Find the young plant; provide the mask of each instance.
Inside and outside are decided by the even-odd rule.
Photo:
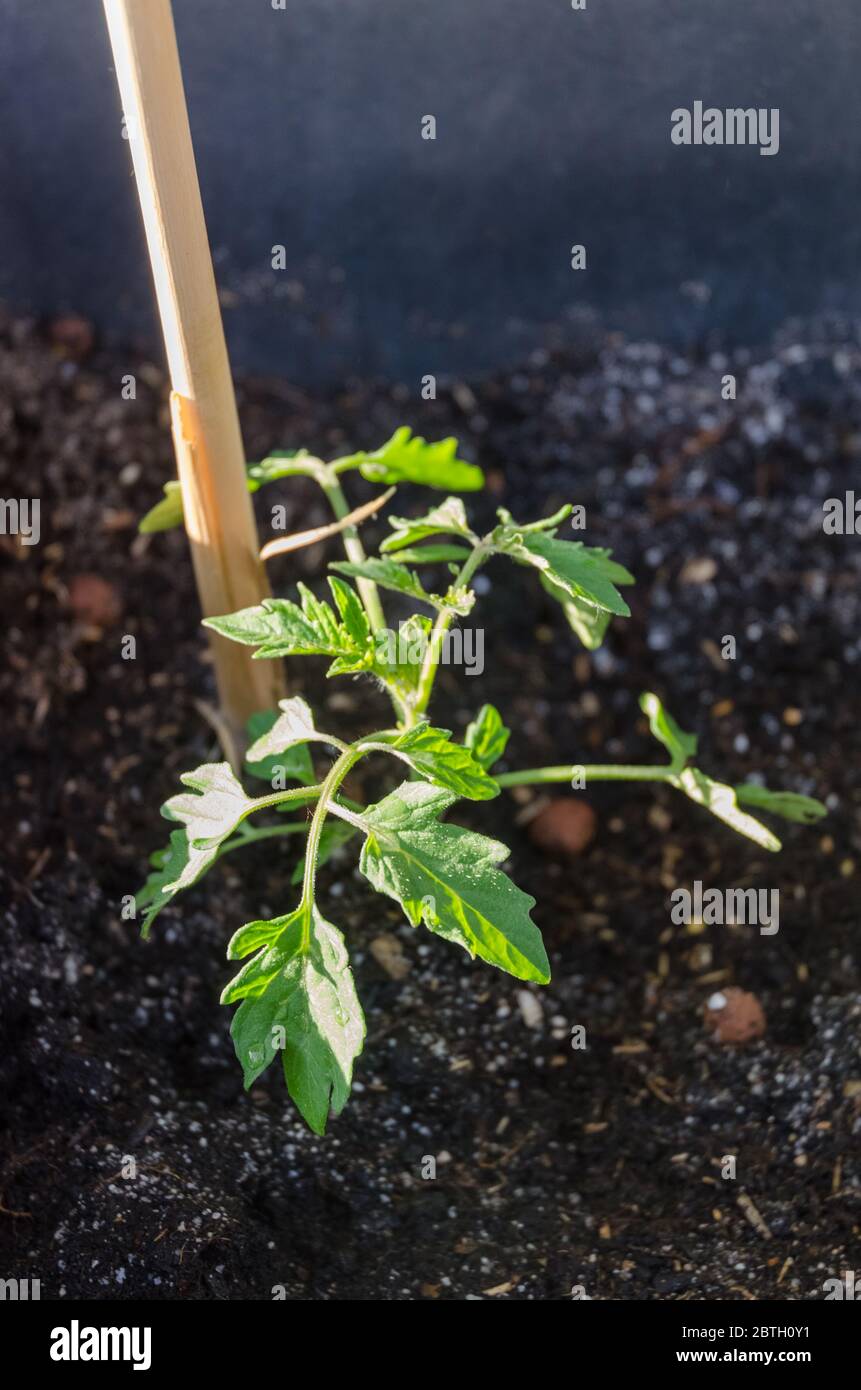
[[[373,889],[399,902],[407,918],[521,980],[546,983],[551,976],[542,938],[530,915],[535,902],[498,867],[508,856],[507,846],[444,819],[458,798],[484,801],[515,785],[629,780],[666,782],[766,850],[780,850],[780,840],[745,807],[806,823],[826,814],[822,803],[801,795],[715,781],[694,764],[698,739],[680,729],[653,693],[639,702],[670,760],[656,765],[574,764],[494,774],[510,734],[496,708],[483,704],[461,742],[429,721],[428,709],[438,668],[454,622],[470,614],[477,598],[471,583],[480,568],[498,556],[534,570],[587,649],[599,647],[611,618],[630,616],[621,590],[633,577],[604,550],[559,538],[558,530],[572,508],[524,525],[500,509],[496,527],[481,537],[471,529],[460,494],[483,486],[482,470],[459,459],[454,439],[431,444],[401,428],[381,449],[324,462],[304,452],[270,457],[247,472],[251,491],[277,478],[301,475],[314,479],[331,502],[347,558],[330,564],[328,600],[298,584],[296,599],[279,598],[205,623],[226,637],[254,648],[257,659],[324,655],[330,676],[364,674],[379,682],[391,698],[395,722],[349,743],[317,725],[301,696],[282,701],[277,712],[261,712],[250,721],[246,772],[269,787],[262,796],[249,795],[226,762],[205,764],[181,777],[186,790],[168,800],[161,812],[174,826],[169,845],[151,858],[153,870],[137,899],[146,938],[158,913],[226,854],[263,840],[304,836],[303,855],[293,875],[299,898],[283,915],[242,925],[229,942],[227,959],[245,962],[223,990],[222,1004],[238,1004],[231,1030],[247,1089],[280,1053],[288,1092],[312,1130],[323,1135],[329,1113],[339,1113],[348,1098],[354,1061],[363,1048],[365,1026],[342,933],[324,916],[317,898],[316,870],[345,844],[360,839],[359,868]],[[394,517],[377,556],[367,557],[339,480],[351,470],[390,489],[405,481],[446,492],[445,500],[417,518]],[[342,784],[359,762],[376,755],[401,763],[404,779],[375,805],[360,805],[343,794]],[[169,484],[166,499],[141,523],[144,530],[164,529],[181,521],[181,499]],[[393,630],[387,627],[380,598],[381,588],[413,601],[420,608]],[[330,756],[314,765],[310,750],[319,745]],[[430,590],[421,577],[430,569],[441,577]],[[289,819],[266,818],[271,811],[288,813]]]

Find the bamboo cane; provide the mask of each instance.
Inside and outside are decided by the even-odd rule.
[[[246,483],[244,453],[194,157],[170,0],[103,0],[132,155],[172,385],[171,408],[173,440],[198,593],[203,616],[214,616],[257,604],[270,593],[258,553],[256,526]],[[224,716],[236,735],[252,712],[274,707],[283,690],[283,672],[277,662],[253,662],[249,650],[210,633],[218,691]]]

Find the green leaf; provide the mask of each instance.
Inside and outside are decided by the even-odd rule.
[[[421,723],[391,740],[390,746],[423,778],[452,792],[457,796],[475,800],[491,799],[499,794],[500,789],[467,747],[451,741],[451,731]]]
[[[650,692],[644,692],[640,697],[639,703],[641,709],[648,717],[652,735],[666,748],[670,755],[672,768],[681,769],[697,752],[698,740],[696,735],[682,731],[666,710],[658,697]]]
[[[522,533],[529,533],[539,531],[549,531],[555,533],[561,523],[568,518],[573,510],[573,504],[565,504],[553,515],[525,525],[514,523],[513,519],[509,513],[503,509],[498,509],[498,514],[501,520],[507,525],[513,526]]]
[[[359,868],[376,890],[400,902],[414,927],[423,922],[431,931],[462,946],[469,953],[521,979],[546,983],[551,975],[541,935],[529,916],[534,901],[494,866],[508,858],[508,847],[484,836],[438,820],[454,801],[452,794],[423,783],[405,783],[361,816],[367,832]]]
[[[619,616],[630,617],[630,609],[615,586],[635,582],[628,572],[610,560],[606,551],[585,546],[582,542],[560,541],[547,534],[535,533],[524,538],[523,547],[530,563],[541,570],[557,588],[561,589],[571,598]]]
[[[360,452],[338,462],[361,470],[364,478],[388,483],[415,482],[440,490],[463,492],[479,490],[484,486],[484,475],[480,468],[457,458],[457,440],[449,438],[432,444],[413,434],[408,427],[401,427],[388,442],[374,452]],[[260,462],[247,465],[247,488],[252,494],[267,484],[287,477],[313,475],[316,465],[306,449],[290,451],[275,451]],[[174,528],[183,524],[183,507],[179,481],[173,479],[163,486],[165,495],[145,516],[139,524],[139,532],[150,533]]]
[[[449,591],[443,596],[426,592],[414,571],[392,559],[371,557],[361,562],[337,561],[330,564],[331,569],[355,578],[365,578],[384,588],[398,592],[413,599],[439,609],[450,609],[464,617],[471,609],[474,603],[474,594],[468,590]]]
[[[261,735],[248,750],[247,759],[251,764],[274,758],[299,744],[306,744],[316,738],[317,734],[311,709],[302,697],[297,696],[279,701],[279,708],[282,712],[268,731]]]
[[[389,521],[394,533],[385,538],[379,547],[381,553],[401,550],[433,535],[444,534],[455,535],[473,542],[477,540],[469,528],[463,503],[458,497],[447,497],[443,503],[416,519],[389,516]]]
[[[292,923],[301,922],[302,914],[301,909],[296,909],[287,914],[272,919],[256,920],[246,924],[237,930],[229,941],[226,954],[228,960],[238,960],[273,945]],[[255,982],[262,988],[271,977],[264,968],[265,952],[257,958],[254,972],[243,979],[245,968],[224,987],[221,997],[221,1004],[233,1003],[255,991]]]
[[[513,523],[503,522],[492,534],[492,543],[497,552],[509,555],[518,563],[536,568],[550,584],[548,591],[558,598],[560,592],[570,599],[575,599],[593,607],[619,616],[630,617],[630,610],[615,585],[634,583],[633,577],[621,566],[611,560],[609,551],[585,546],[582,542],[560,541],[550,532],[537,531],[529,532],[517,528]]]
[[[149,510],[138,524],[138,531],[142,534],[150,534],[175,528],[183,523],[184,515],[181,488],[179,480],[171,480],[163,485],[164,497]]]
[[[781,842],[764,824],[741,809],[742,801],[785,815],[790,819],[814,820],[826,810],[810,798],[780,793],[771,793],[760,787],[744,786],[737,788],[714,780],[697,768],[685,765],[696,755],[698,742],[697,737],[680,729],[656,695],[648,691],[640,696],[640,707],[648,717],[652,734],[670,753],[671,783],[740,834],[772,852],[781,850]]]
[[[506,728],[498,711],[493,705],[483,704],[475,719],[467,728],[464,742],[466,747],[470,749],[475,760],[487,771],[503,756],[510,736],[510,730]]]
[[[283,755],[274,755],[258,761],[251,761],[246,754],[245,767],[249,774],[273,787],[277,777],[279,785],[294,782],[307,786],[315,785],[315,778],[313,765],[307,745],[298,744]],[[247,722],[246,731],[252,746],[272,730],[279,717],[275,710],[255,713]]]
[[[400,697],[409,699],[417,690],[423,662],[433,629],[433,622],[427,615],[415,614],[399,625],[396,633],[390,630],[382,630],[374,635],[374,647],[373,670],[383,681],[392,686]]]
[[[231,1032],[247,1090],[281,1050],[288,1093],[312,1130],[322,1136],[330,1111],[338,1115],[349,1097],[354,1061],[363,1048],[365,1026],[342,934],[312,906],[273,920],[247,924],[230,943],[233,957],[260,946],[259,951],[224,990],[222,1003],[243,1000],[232,1021]]]
[[[480,490],[484,485],[484,475],[480,468],[457,458],[457,441],[451,437],[431,444],[419,436],[414,436],[408,427],[399,428],[388,442],[372,453],[357,453],[344,462],[359,468],[363,476],[370,481],[391,484],[406,482],[418,483],[438,490],[461,492]]]
[[[673,783],[694,801],[708,809],[711,813],[745,837],[750,839],[769,851],[776,852],[781,849],[781,842],[766,826],[752,816],[741,810],[737,802],[736,793],[733,787],[713,780],[698,769],[689,767],[673,779]]]
[[[364,651],[368,645],[370,629],[365,609],[356,591],[342,580],[329,575],[328,583],[336,603],[343,627],[357,651]]]
[[[215,849],[254,808],[255,802],[246,795],[227,762],[202,764],[195,771],[181,775],[181,780],[184,785],[192,789],[191,793],[181,793],[169,799],[162,809],[168,818],[184,823],[191,848]]]
[[[341,580],[331,576],[328,582],[336,603],[337,612],[326,602],[318,599],[303,584],[297,585],[302,607],[285,599],[266,599],[261,605],[221,617],[205,619],[204,625],[235,641],[259,648],[254,658],[263,658],[302,655],[325,655],[335,658],[327,674],[332,675],[369,669],[373,661],[374,647],[365,615],[355,591]]]
[[[759,785],[746,783],[736,786],[735,790],[737,801],[742,804],[752,805],[767,813],[775,815],[796,823],[811,824],[828,814],[827,806],[816,799],[797,793],[771,791]]]
[[[552,581],[545,572],[540,577],[540,582],[550,596],[554,598],[562,607],[569,625],[587,650],[594,650],[601,646],[612,616],[608,611],[597,608],[578,597],[572,596]]]
[[[160,912],[180,892],[198,881],[218,857],[218,847],[202,849],[189,846],[186,829],[176,829],[171,832],[169,845],[150,856],[151,872],[135,898],[136,910],[147,909],[141,928],[141,937],[147,940],[153,923]]]
[[[259,647],[258,656],[277,657],[287,654],[305,654],[328,650],[328,646],[303,615],[302,609],[288,600],[266,599],[262,604],[225,615],[203,619],[204,626],[232,640],[245,645]]]
[[[288,451],[275,451],[260,462],[247,465],[247,476],[249,492],[254,492],[264,485],[288,477],[308,474],[311,470],[307,462],[310,456],[306,449]]]

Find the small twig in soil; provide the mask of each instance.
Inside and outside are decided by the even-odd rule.
[[[224,755],[236,775],[240,775],[242,770],[242,756],[237,739],[229,723],[222,715],[220,711],[202,700],[194,699],[194,705],[198,712],[215,732]]]
[[[736,1198],[738,1205],[753,1228],[765,1239],[771,1239],[773,1234],[751,1198],[746,1193],[742,1192]]]
[[[6,1207],[0,1199],[0,1214],[10,1216],[15,1218],[32,1219],[32,1213],[23,1211],[13,1210]]]

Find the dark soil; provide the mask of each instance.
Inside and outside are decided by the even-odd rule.
[[[478,521],[500,504],[528,520],[571,500],[588,507],[587,542],[608,545],[637,574],[632,620],[615,622],[605,648],[588,657],[530,575],[501,565],[486,572],[486,676],[443,671],[437,721],[460,730],[483,699],[498,704],[514,731],[506,765],[656,758],[636,702],[641,689],[657,689],[680,721],[700,733],[704,768],[731,781],[753,776],[825,798],[832,814],[815,828],[785,826],[783,855],[771,857],[668,790],[623,785],[589,790],[599,833],[580,858],[544,858],[527,838],[534,793],[458,807],[457,819],[506,840],[515,881],[535,895],[555,974],[530,1028],[514,980],[405,925],[391,901],[371,898],[350,857],[321,873],[322,903],[348,937],[369,1031],[352,1101],[322,1141],[304,1129],[274,1069],[246,1096],[217,994],[228,976],[224,943],[241,922],[293,904],[289,873],[295,852],[258,847],[220,867],[160,921],[146,946],[120,912],[166,833],[157,809],[183,772],[217,752],[196,700],[213,698],[183,535],[136,538],[135,524],[172,472],[164,374],[146,359],[91,351],[87,335],[5,320],[0,327],[2,495],[42,497],[42,543],[28,548],[1,537],[8,659],[0,688],[5,755],[3,976],[0,1033],[0,1276],[40,1278],[43,1297],[269,1299],[280,1286],[288,1299],[568,1299],[576,1285],[591,1299],[821,1299],[823,1280],[861,1266],[861,980],[858,967],[860,539],[823,535],[821,502],[851,487],[861,451],[861,341],[853,324],[791,327],[762,352],[689,356],[617,340],[538,356],[518,373],[471,386],[449,382],[429,404],[412,388],[353,384],[323,399],[274,380],[244,383],[240,404],[249,457],[303,444],[327,455],[381,442],[401,422],[431,437],[453,432],[490,474]],[[670,923],[669,892],[692,883],[780,888],[780,933],[767,938],[751,927],[690,929]],[[348,734],[387,720],[381,697],[369,684],[325,682],[319,661],[292,666],[291,683]],[[719,1044],[703,1025],[704,1000],[729,983],[757,994],[768,1018],[765,1038],[737,1049]],[[120,616],[75,615],[69,600],[89,574],[112,585]],[[256,500],[289,502],[299,526],[325,520],[320,499],[301,483]],[[403,983],[389,978],[368,947],[381,933],[397,937],[410,968]],[[321,552],[303,551],[272,566],[276,589],[320,572]],[[721,402],[720,377],[738,373],[739,401]],[[120,398],[124,373],[136,374],[137,400]],[[725,634],[736,636],[737,661],[718,655]],[[137,660],[121,659],[123,635],[137,637]],[[587,1050],[571,1050],[571,1028],[585,1026]],[[737,1156],[736,1180],[722,1178],[723,1156]],[[423,1157],[436,1156],[437,1178],[422,1178]]]

